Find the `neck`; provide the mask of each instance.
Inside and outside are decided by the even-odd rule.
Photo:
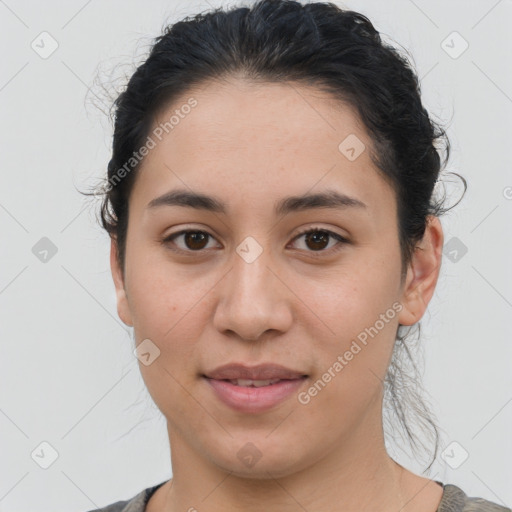
[[[329,451],[308,466],[282,475],[276,475],[270,467],[253,478],[236,474],[228,469],[222,468],[201,456],[198,448],[190,445],[189,439],[168,426],[173,472],[173,477],[166,490],[162,509],[168,512],[180,511],[223,512],[243,510],[249,512],[264,511],[296,512],[299,508],[311,512],[333,510],[333,503],[339,511],[406,511],[402,482],[403,468],[387,455],[385,448],[381,422],[355,429],[351,436],[341,439],[337,448]]]

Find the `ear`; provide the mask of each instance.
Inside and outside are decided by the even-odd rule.
[[[116,238],[112,235],[111,240],[110,262],[112,275],[116,292],[118,315],[125,324],[129,326],[133,326],[129,305],[124,284],[124,280],[122,270],[118,262],[118,247]]]
[[[429,215],[425,232],[421,241],[417,244],[407,271],[407,275],[402,293],[401,302],[403,308],[398,318],[401,325],[413,325],[421,319],[433,295],[440,271],[442,256],[442,250],[444,237],[442,227],[438,217]]]

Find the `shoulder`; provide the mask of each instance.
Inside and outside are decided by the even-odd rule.
[[[443,490],[444,488],[442,499],[437,512],[512,512],[511,508],[497,504],[497,503],[478,497],[468,496],[462,489],[455,485],[451,484],[443,484]]]
[[[167,481],[164,481],[154,486],[144,489],[130,499],[116,502],[101,508],[88,511],[89,512],[144,512],[147,504],[150,498],[156,491],[160,487]]]

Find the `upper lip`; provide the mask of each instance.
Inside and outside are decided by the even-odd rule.
[[[285,379],[295,379],[308,376],[302,372],[293,370],[280,365],[269,363],[260,364],[255,366],[249,366],[239,363],[228,363],[204,374],[206,377],[217,380],[232,380],[237,379],[260,380]]]

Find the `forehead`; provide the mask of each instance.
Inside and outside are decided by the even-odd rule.
[[[202,152],[198,156],[217,151],[222,152],[231,147],[239,152],[254,150],[261,157],[263,149],[269,151],[279,149],[282,153],[294,151],[296,154],[318,152],[339,156],[338,144],[349,134],[355,135],[367,143],[371,143],[359,118],[351,105],[342,102],[317,88],[289,82],[277,83],[255,83],[232,78],[222,82],[212,81],[191,90],[161,110],[156,117],[154,127],[165,127],[165,123],[173,117],[176,124],[164,136],[165,140],[173,138],[176,145],[180,145],[186,150],[201,148]],[[177,119],[176,114],[193,98],[197,104],[189,113]],[[215,140],[215,145],[207,145]],[[306,145],[297,145],[302,142]]]
[[[154,148],[144,157],[135,186],[138,192],[134,195],[141,199],[140,207],[144,207],[154,198],[174,188],[187,188],[199,193],[214,192],[215,196],[224,198],[227,204],[238,202],[240,206],[273,205],[284,195],[299,195],[335,187],[339,192],[376,206],[393,198],[393,191],[377,171],[370,157],[372,142],[354,109],[317,88],[291,83],[252,83],[242,80],[232,79],[225,82],[212,81],[190,90],[161,110],[155,118],[150,136],[155,142]]]

